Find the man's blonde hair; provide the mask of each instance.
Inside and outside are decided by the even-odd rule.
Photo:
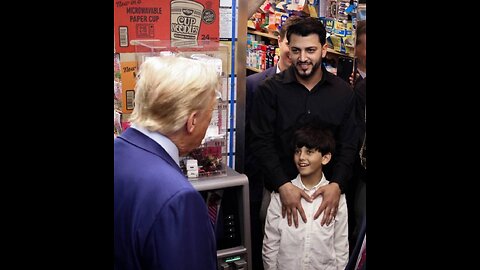
[[[220,77],[212,64],[207,64],[197,60],[176,56],[163,56],[161,57],[150,57],[141,65],[138,76],[135,88],[135,106],[130,121],[151,131],[155,131],[167,135],[180,130],[185,124],[190,113],[196,110],[205,110],[215,94],[215,90],[219,90],[221,82]]]

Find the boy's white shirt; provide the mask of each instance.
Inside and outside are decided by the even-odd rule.
[[[299,214],[299,225],[296,229],[294,225],[288,227],[287,218],[282,218],[280,197],[278,193],[272,192],[271,200],[267,212],[262,252],[264,268],[266,270],[316,269],[329,270],[344,270],[347,264],[349,255],[348,234],[348,214],[346,201],[344,193],[340,197],[339,206],[335,220],[328,225],[321,226],[320,223],[323,217],[323,213],[319,216],[317,220],[313,220],[313,216],[318,209],[323,199],[322,196],[317,197],[311,204],[302,198],[301,203],[307,217],[307,223],[304,223]],[[300,174],[295,179],[291,181],[294,185],[305,190],[310,196],[320,187],[329,183],[323,174],[321,181],[314,188],[307,190],[300,179]]]

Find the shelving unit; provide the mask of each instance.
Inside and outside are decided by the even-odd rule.
[[[353,58],[354,57],[354,53],[353,52],[349,54],[342,53],[334,50],[330,48],[327,48],[327,53],[333,54],[341,56],[349,57]]]
[[[343,63],[348,62],[350,65],[354,60],[355,56],[354,53],[354,49],[349,45],[342,43],[342,49],[337,48],[337,50],[330,48],[327,49],[327,54],[325,58],[325,63],[328,67],[327,69],[336,75],[338,65],[343,67]],[[321,18],[326,26],[328,33],[336,37],[338,42],[338,34],[342,37],[348,36],[347,31],[348,27],[335,29],[334,25],[336,25],[332,20],[332,16],[328,15],[328,18],[324,17]],[[265,41],[265,44],[271,44],[272,39],[277,39],[276,35],[252,29],[252,25],[255,25],[255,23],[249,23],[247,29],[247,33],[253,35],[260,37],[257,40]],[[343,5],[343,3],[338,2],[334,1],[322,0],[319,7],[322,11],[323,16],[325,16],[325,9],[329,14],[330,10],[330,5]],[[254,73],[264,71],[254,67],[246,67],[247,75]],[[344,49],[347,53],[343,53]],[[331,10],[337,10],[335,8]],[[342,12],[342,16],[345,16]],[[337,17],[336,13],[334,16]],[[351,4],[354,2],[352,0]],[[343,50],[341,52],[338,50]],[[364,7],[361,8],[365,9]],[[334,45],[337,46],[338,44]]]
[[[277,39],[277,36],[272,34],[261,32],[262,31],[252,30],[249,29],[248,28],[247,33],[261,36],[273,39]]]

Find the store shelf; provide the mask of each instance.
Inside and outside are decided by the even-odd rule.
[[[247,33],[257,35],[262,36],[273,39],[277,39],[277,36],[272,34],[266,33],[260,31],[252,30],[247,30]]]
[[[330,53],[342,56],[351,57],[353,58],[354,57],[354,53],[353,52],[349,54],[339,52],[334,50],[335,49],[327,48],[327,52]]]

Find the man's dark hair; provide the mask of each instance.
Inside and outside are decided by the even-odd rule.
[[[288,29],[290,26],[302,20],[302,18],[298,16],[293,15],[289,17],[288,17],[284,23],[281,26],[279,30],[279,35],[282,40],[284,39]]]
[[[322,22],[318,18],[308,17],[302,17],[299,21],[289,27],[287,33],[287,39],[290,43],[290,38],[291,34],[294,34],[302,36],[307,36],[311,34],[318,34],[321,45],[324,45],[326,42],[326,30]]]

